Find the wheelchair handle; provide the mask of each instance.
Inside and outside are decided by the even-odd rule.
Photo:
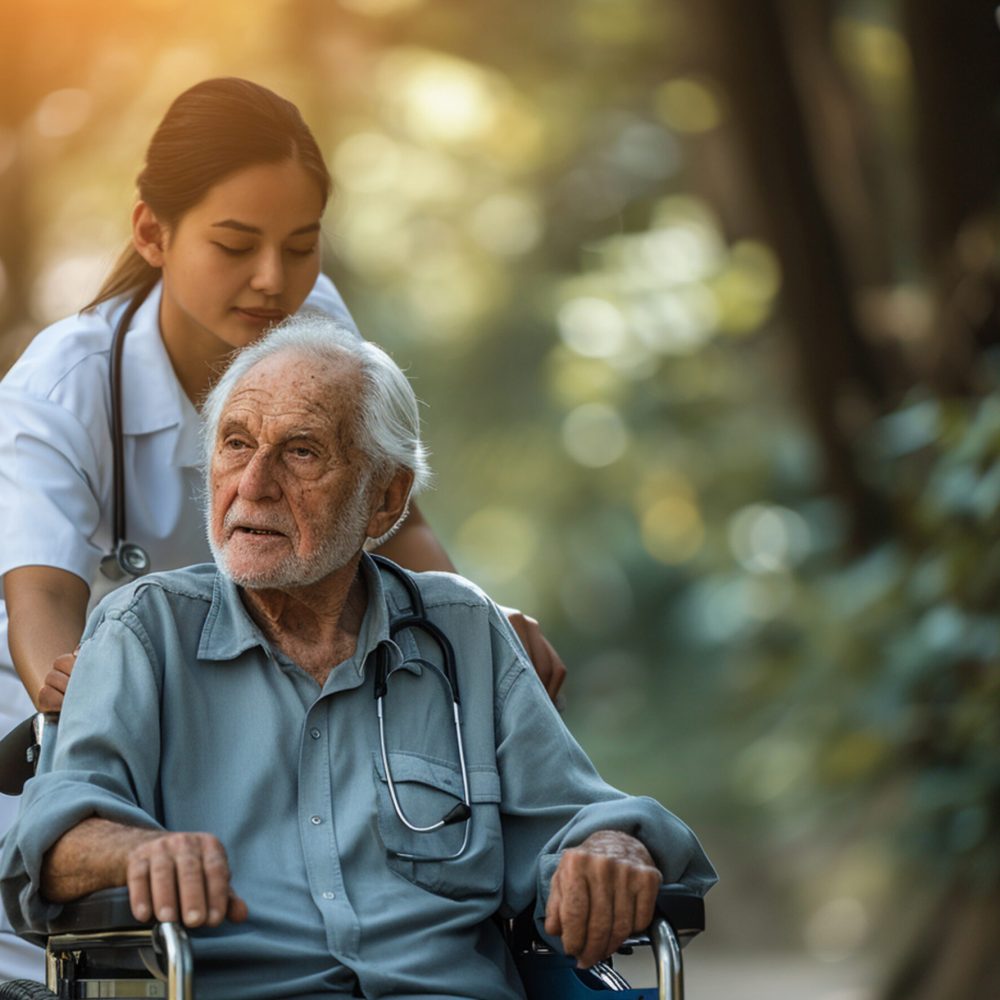
[[[45,717],[41,712],[24,720],[0,739],[0,793],[11,796],[21,795],[24,784],[34,775],[41,739],[41,732],[45,722]]]

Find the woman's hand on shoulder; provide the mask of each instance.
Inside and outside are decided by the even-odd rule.
[[[47,713],[60,713],[71,673],[74,667],[79,647],[72,653],[64,654],[56,657],[49,672],[45,678],[38,697],[38,707],[40,711]]]
[[[516,609],[503,607],[501,609],[518,636],[550,698],[558,705],[558,695],[567,675],[567,668],[559,655],[543,633],[537,620]]]

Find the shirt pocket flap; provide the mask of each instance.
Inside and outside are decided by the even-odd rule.
[[[388,755],[393,783],[413,782],[425,785],[448,792],[460,800],[464,799],[462,777],[458,766],[428,758],[420,755],[398,751],[390,751]],[[375,764],[378,775],[384,782],[386,778],[381,755],[375,755]]]

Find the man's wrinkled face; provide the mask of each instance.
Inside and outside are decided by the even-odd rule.
[[[260,362],[240,381],[228,399],[219,422],[209,473],[208,535],[214,556],[219,567],[240,585],[254,589],[302,587],[317,582],[348,563],[364,544],[370,517],[368,463],[351,441],[352,413],[358,389],[357,364],[346,358],[339,367],[321,366],[294,352],[284,352]]]

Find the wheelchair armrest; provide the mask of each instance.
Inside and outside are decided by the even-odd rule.
[[[704,899],[680,883],[661,885],[656,902],[656,913],[670,924],[682,945],[705,929],[705,910]]]
[[[699,933],[705,929],[705,914],[704,899],[680,883],[661,885],[656,902],[656,915],[667,920],[682,946]],[[534,950],[539,945],[546,946],[534,923],[534,903],[508,923],[507,936],[509,948],[516,954]]]
[[[130,907],[127,887],[114,887],[96,892],[64,905],[60,913],[48,922],[46,928],[46,935],[83,933],[116,930],[134,930],[152,926],[153,920],[142,923],[135,919]]]

